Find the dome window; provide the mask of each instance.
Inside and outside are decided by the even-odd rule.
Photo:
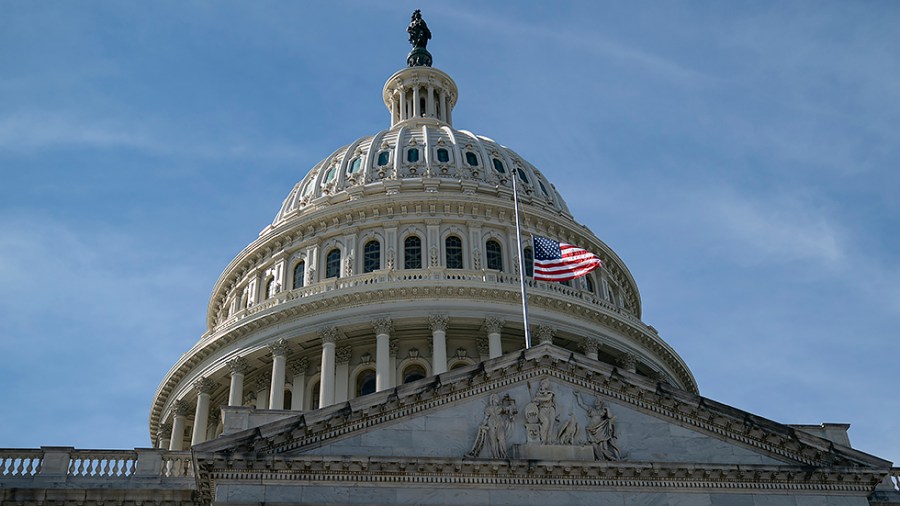
[[[302,191],[302,197],[306,197],[311,194],[313,187],[313,182],[311,179],[305,186],[303,190]]]
[[[380,252],[380,243],[376,240],[371,240],[365,244],[363,256],[363,272],[368,273],[372,272],[380,268],[381,259]]]
[[[492,159],[494,169],[498,172],[506,174],[506,170],[503,164],[499,159],[495,158]]]
[[[336,173],[336,169],[337,168],[333,167],[329,169],[328,170],[323,179],[323,186],[328,184],[332,182],[334,179]]]
[[[516,171],[520,180],[524,183],[526,184],[530,184],[530,182],[525,173],[521,168],[516,168]]]
[[[336,278],[340,277],[340,273],[341,253],[339,249],[333,249],[326,255],[326,278]]]
[[[467,151],[465,155],[467,164],[471,166],[477,166],[478,164],[478,159],[476,154],[470,151]]]
[[[549,197],[550,195],[542,181],[538,180],[538,183],[541,190],[545,195]]]
[[[376,372],[370,368],[359,373],[357,377],[357,384],[356,395],[357,397],[374,393],[376,388]]]
[[[445,263],[447,269],[463,269],[463,263],[462,242],[460,238],[456,236],[448,236],[445,241]]]
[[[447,149],[443,148],[439,148],[437,151],[437,157],[438,161],[442,163],[446,163],[449,162],[449,152]]]
[[[353,174],[359,171],[361,164],[361,159],[362,158],[358,157],[351,162],[348,172],[348,174]]]
[[[293,272],[293,283],[292,285],[293,289],[302,288],[304,285],[305,263],[304,261],[299,261],[295,266]]]
[[[266,300],[271,298],[275,296],[276,285],[274,277],[269,277],[266,282],[264,286],[264,297]]]
[[[419,158],[419,152],[418,148],[412,148],[407,151],[407,158],[408,162],[413,163],[418,162]]]
[[[403,373],[403,384],[410,383],[426,377],[426,372],[424,368],[420,365],[416,364],[412,364],[405,369]]]
[[[486,264],[487,269],[496,270],[502,270],[502,249],[500,243],[495,240],[490,240],[486,242],[485,248]]]
[[[404,269],[422,269],[422,250],[421,239],[417,236],[410,236],[405,239],[404,244]]]
[[[585,286],[586,290],[593,294],[595,291],[594,283],[593,282],[590,275],[588,275],[583,278],[585,283]]]
[[[523,261],[525,265],[525,272],[527,277],[533,277],[533,262],[534,258],[533,255],[533,251],[530,247],[526,247],[523,251]]]
[[[381,151],[378,156],[377,162],[378,166],[382,167],[388,165],[388,164],[390,160],[390,152],[388,151]]]

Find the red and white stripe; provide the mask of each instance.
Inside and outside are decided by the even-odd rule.
[[[602,265],[601,259],[596,255],[586,250],[564,243],[559,243],[563,258],[548,260],[534,260],[534,280],[559,282],[573,279],[583,276]]]

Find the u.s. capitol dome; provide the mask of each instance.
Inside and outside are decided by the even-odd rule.
[[[210,439],[225,431],[218,407],[247,405],[270,413],[306,411],[346,401],[522,349],[525,345],[520,289],[512,178],[517,178],[529,317],[535,343],[551,341],[557,346],[694,393],[698,388],[688,366],[654,329],[641,321],[640,294],[630,271],[612,249],[573,218],[563,198],[545,174],[513,150],[485,136],[454,128],[453,111],[459,97],[457,85],[448,74],[421,61],[414,61],[387,79],[382,95],[389,114],[389,127],[340,147],[312,166],[289,191],[271,224],[226,267],[213,288],[208,308],[208,330],[167,374],[154,397],[150,418],[150,436],[158,446],[177,450]],[[566,284],[533,281],[531,234],[549,237],[592,251],[602,259],[602,268]]]

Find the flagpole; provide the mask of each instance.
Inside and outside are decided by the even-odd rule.
[[[520,286],[525,340],[525,349],[531,348],[531,337],[528,322],[528,317],[527,300],[525,284],[526,271],[523,259],[523,251],[521,237],[521,231],[519,215],[519,208],[517,194],[517,178],[516,169],[513,169],[512,174],[514,205],[517,245],[517,253],[518,257]]]

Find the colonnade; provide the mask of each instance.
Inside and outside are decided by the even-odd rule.
[[[284,338],[267,345],[272,361],[270,373],[257,378],[256,408],[278,410],[287,409],[299,411],[304,409],[310,360],[304,356],[288,365],[289,344]],[[204,442],[214,430],[208,426],[210,419],[210,397],[218,385],[213,379],[201,377],[192,384],[197,396],[193,405],[183,398],[174,402],[171,422],[161,426],[158,442],[160,447],[176,450],[183,449],[189,414],[194,413],[191,445]],[[323,407],[347,400],[351,347],[338,348],[337,344],[344,336],[335,326],[320,329],[318,335],[321,345],[319,384],[319,406]],[[392,340],[393,322],[389,317],[372,321],[376,344],[375,371],[375,390],[381,391],[395,387],[393,370],[397,364]],[[448,315],[437,314],[427,317],[432,336],[432,374],[440,374],[448,370],[448,358],[446,336],[449,320]],[[226,362],[230,378],[227,406],[243,406],[247,400],[244,395],[245,376],[252,369],[246,358],[238,356]],[[489,359],[502,355],[501,330],[506,321],[496,317],[488,317],[483,324],[487,334]],[[284,406],[287,372],[291,373],[291,406]]]

